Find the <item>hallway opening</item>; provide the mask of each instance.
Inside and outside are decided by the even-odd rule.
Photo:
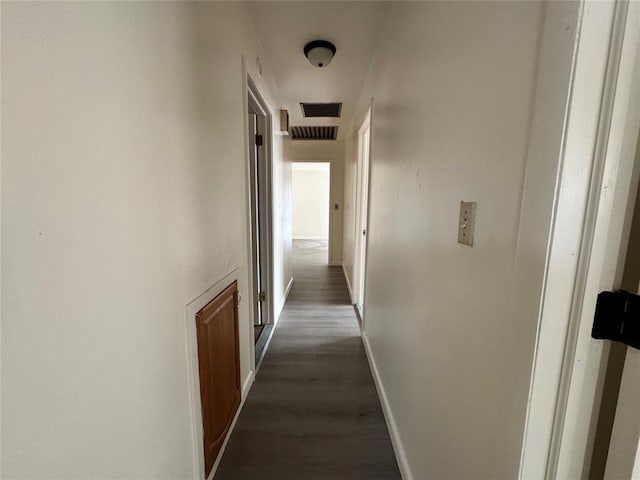
[[[329,162],[292,162],[292,221],[293,241],[309,241],[324,248],[323,261],[325,265],[329,263],[328,243],[330,232],[330,173],[331,167]]]

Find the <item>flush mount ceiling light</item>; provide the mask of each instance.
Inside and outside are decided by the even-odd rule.
[[[315,40],[306,44],[304,48],[304,53],[312,65],[321,68],[327,66],[331,61],[336,51],[336,47],[330,42],[323,40]]]

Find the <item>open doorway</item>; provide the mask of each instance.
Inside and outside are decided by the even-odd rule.
[[[292,162],[292,224],[294,249],[298,250],[313,251],[317,258],[322,258],[323,263],[329,264],[330,193],[330,162]]]
[[[271,173],[270,136],[270,117],[266,106],[253,82],[248,77],[247,102],[247,110],[248,180],[250,196],[250,216],[251,264],[252,304],[256,366],[260,362],[273,327],[273,293],[271,287],[271,267],[272,263],[271,236]]]
[[[355,238],[356,246],[354,272],[354,302],[362,323],[364,320],[364,304],[366,273],[366,262],[368,227],[369,172],[370,164],[370,140],[371,114],[369,110],[358,132],[358,154],[356,176],[356,204]]]

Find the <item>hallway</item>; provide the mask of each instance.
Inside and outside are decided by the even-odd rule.
[[[399,479],[400,475],[375,387],[370,371],[353,308],[350,304],[342,270],[338,267],[326,267],[326,241],[296,240],[294,244],[294,284],[271,343],[230,439],[215,476],[216,480],[288,479],[381,480]]]
[[[624,347],[592,335],[601,292],[638,291],[624,271],[635,241],[633,215],[640,172],[640,1],[288,1],[42,2],[0,0],[0,391],[0,478],[14,480],[259,480],[631,479],[640,468],[640,413],[632,411],[640,383]],[[612,331],[627,335],[625,303]],[[359,326],[352,302],[367,313]]]

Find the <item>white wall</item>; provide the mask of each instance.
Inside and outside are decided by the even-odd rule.
[[[291,162],[284,157],[282,136],[273,142],[273,174],[272,178],[273,206],[273,257],[274,269],[273,273],[274,297],[274,313],[273,318],[277,321],[284,307],[288,293],[293,281],[292,250],[292,193]]]
[[[293,141],[286,137],[283,143],[285,162],[312,162],[323,161],[330,162],[330,189],[331,207],[329,218],[329,252],[330,258],[328,262],[332,265],[341,265],[343,254],[343,227],[344,223],[343,210],[344,188],[344,141],[314,141],[310,140],[298,141]],[[335,204],[339,206],[335,210]]]
[[[374,100],[368,249],[364,319],[365,339],[385,401],[392,433],[405,478],[517,478],[545,261],[576,22],[576,4],[461,2],[421,2],[391,6],[376,58],[361,97],[353,129],[346,142],[344,254],[345,271],[353,279],[356,132],[373,96]],[[456,244],[459,201],[477,201],[475,240],[473,248]]]
[[[313,162],[292,163],[292,195],[293,239],[328,239],[330,203],[330,163]]]
[[[276,106],[266,63],[263,78],[257,70],[258,43],[243,3],[2,3],[2,478],[128,478],[199,478],[194,466],[185,315],[186,304],[227,275],[238,277],[242,298],[248,298],[247,234],[242,63],[245,54],[249,71],[273,110]],[[282,159],[281,138],[276,136],[274,177],[278,194],[274,200],[276,278],[281,294],[290,278],[290,190],[282,188],[291,176]],[[245,301],[240,304],[241,368],[242,382],[251,381],[251,319]]]

